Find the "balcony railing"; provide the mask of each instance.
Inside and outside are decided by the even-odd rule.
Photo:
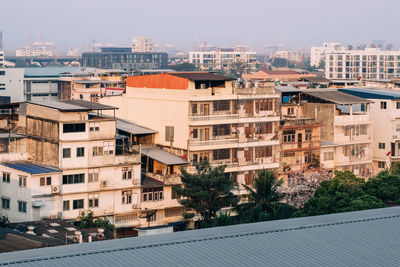
[[[163,175],[151,173],[147,173],[146,176],[157,180],[164,183],[165,185],[169,185],[182,184],[179,174],[171,174]]]
[[[222,115],[205,115],[193,116],[189,116],[189,121],[203,121],[220,120],[224,120],[237,119],[239,115],[237,114],[224,114]]]
[[[270,94],[274,94],[276,93],[273,87],[257,87],[259,88],[254,87],[252,88],[234,88],[234,91],[236,95],[257,95]]]
[[[200,141],[196,141],[192,140],[189,142],[190,146],[202,146],[217,145],[228,144],[237,143],[238,141],[238,139],[236,138],[232,138],[228,139],[219,139]]]
[[[335,116],[334,122],[339,124],[348,123],[354,123],[367,122],[369,119],[369,115],[349,115],[347,116]]]

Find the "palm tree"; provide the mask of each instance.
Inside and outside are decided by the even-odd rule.
[[[278,180],[274,172],[267,170],[260,170],[253,181],[252,189],[249,186],[243,185],[249,193],[247,196],[249,200],[249,203],[242,204],[242,206],[238,208],[239,213],[246,213],[246,211],[253,210],[251,211],[261,210],[265,214],[275,213],[276,205],[280,203],[284,196],[285,195],[277,190],[283,184],[283,180],[281,179]]]

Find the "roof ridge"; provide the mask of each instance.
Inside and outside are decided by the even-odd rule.
[[[90,255],[121,251],[125,251],[148,248],[182,244],[198,242],[202,241],[211,240],[223,239],[254,235],[267,234],[279,232],[290,231],[294,231],[319,227],[324,227],[345,224],[355,223],[378,220],[396,218],[400,217],[400,214],[395,215],[372,217],[360,219],[346,220],[327,223],[312,224],[308,224],[297,226],[279,228],[270,230],[260,231],[250,231],[242,233],[232,234],[224,234],[212,236],[208,236],[199,238],[189,238],[180,240],[164,241],[157,243],[150,243],[142,245],[132,245],[122,246],[118,248],[93,250],[85,252],[79,252],[64,254],[65,255],[60,254],[52,256],[41,256],[35,257],[28,259],[14,260],[10,261],[0,261],[0,265],[5,264],[10,265],[10,264],[33,263],[31,262],[44,261],[54,259],[77,257],[86,255]]]

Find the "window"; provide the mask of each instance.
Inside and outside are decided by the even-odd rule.
[[[198,138],[198,129],[194,129],[192,130],[193,132],[193,138]]]
[[[378,148],[381,149],[385,149],[385,143],[378,143]]]
[[[287,115],[294,115],[294,108],[292,107],[290,108],[288,108],[287,111]]]
[[[229,124],[225,124],[223,125],[214,125],[213,128],[213,135],[216,136],[223,136],[230,135],[230,126]]]
[[[26,206],[27,208],[27,202],[23,201],[18,201],[18,211],[21,212],[25,212],[27,211]]]
[[[73,200],[73,209],[83,209],[84,205],[84,201],[83,199],[79,199],[77,200]]]
[[[2,208],[5,209],[10,209],[10,199],[4,198],[2,198]]]
[[[133,177],[133,171],[132,167],[123,167],[122,170],[123,173],[122,178],[124,180],[132,179]]]
[[[69,148],[63,148],[63,158],[70,158],[71,156],[71,149]]]
[[[63,210],[66,211],[70,210],[70,201],[68,200],[64,201],[63,202]]]
[[[71,184],[84,183],[84,174],[72,174],[68,175],[63,175],[63,184]]]
[[[323,158],[325,161],[329,160],[333,160],[333,156],[334,156],[333,152],[326,152],[323,154]]]
[[[165,126],[165,141],[167,141],[172,142],[174,139],[174,127],[172,126]]]
[[[295,142],[295,130],[284,130],[283,133],[283,142],[286,143],[291,143]]]
[[[40,186],[52,185],[51,184],[51,177],[41,177],[40,180]]]
[[[97,122],[95,123],[90,123],[89,126],[90,132],[97,131],[99,131],[99,123]]]
[[[88,182],[98,182],[99,174],[99,169],[97,168],[93,169],[89,169],[88,172]]]
[[[305,132],[305,141],[311,141],[312,139],[312,130],[310,129],[306,129]]]
[[[255,124],[256,134],[272,134],[273,126],[272,122],[265,122],[263,123],[257,123]]]
[[[103,147],[93,147],[93,150],[92,155],[95,156],[102,156],[103,154]]]
[[[213,111],[229,111],[230,109],[230,101],[228,100],[222,100],[218,101],[214,101],[213,106]]]
[[[360,135],[367,135],[367,125],[361,125],[360,128]]]
[[[146,202],[147,201],[154,201],[163,200],[163,187],[157,187],[153,188],[142,188],[142,201]]]
[[[88,204],[89,208],[99,207],[99,194],[89,194],[88,200]]]
[[[23,176],[19,176],[19,187],[26,187],[26,181],[27,177]]]
[[[122,204],[131,204],[132,202],[132,190],[126,190],[122,191]]]
[[[192,114],[197,114],[197,104],[192,104]]]
[[[271,99],[262,99],[264,100],[259,100],[255,102],[256,108],[256,112],[258,113],[260,111],[269,111],[273,110],[273,100]]]
[[[304,155],[304,162],[307,163],[311,163],[313,157],[314,158],[315,158],[315,154],[314,156],[311,152],[305,152]]]
[[[78,147],[76,151],[76,156],[79,157],[84,157],[84,147]]]
[[[104,155],[112,155],[114,150],[114,142],[110,141],[112,142],[104,142]]]
[[[381,161],[379,161],[378,164],[378,168],[384,169],[386,167],[386,163]]]
[[[400,109],[400,102],[396,102],[396,109]]]
[[[380,109],[387,109],[387,105],[386,101],[381,101],[380,104]]]
[[[256,147],[255,150],[255,157],[258,158],[272,157],[272,146],[267,146],[265,147]]]
[[[172,187],[171,199],[178,199],[179,197],[178,193],[177,192],[177,188],[180,188],[178,187]]]
[[[10,183],[10,173],[7,173],[3,172],[3,182],[8,183]]]
[[[216,149],[218,150],[213,150],[213,159],[215,160],[219,160],[230,159],[230,149]]]
[[[76,124],[63,124],[63,133],[67,133],[80,132],[85,132],[85,123],[78,123]]]

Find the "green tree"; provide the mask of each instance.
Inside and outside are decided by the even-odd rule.
[[[381,171],[376,177],[369,179],[367,183],[364,186],[365,193],[375,196],[381,200],[387,203],[387,204],[400,203],[400,176],[398,175],[399,171],[399,166],[392,166],[389,170]]]
[[[365,183],[364,179],[356,177],[352,172],[348,171],[343,172],[335,171],[335,177],[331,180],[323,181],[316,191],[314,197],[308,200],[300,211],[295,214],[297,216],[309,216],[326,214],[350,211],[385,207],[386,206],[384,202],[375,196],[367,194],[364,190]]]
[[[252,188],[246,185],[243,185],[248,192],[247,199],[248,197],[249,202],[238,205],[236,208],[239,214],[242,223],[288,218],[289,218],[295,210],[295,208],[287,204],[281,203],[282,199],[284,198],[284,194],[278,191],[283,183],[282,179],[278,180],[275,173],[269,170],[262,170],[257,173],[252,185]]]
[[[110,223],[107,219],[103,218],[99,218],[95,219],[92,211],[89,210],[87,214],[83,211],[81,213],[79,217],[78,215],[78,219],[80,223],[80,229],[84,229],[98,227],[102,227],[109,230],[113,230],[114,229],[114,225]]]
[[[184,213],[184,217],[191,218],[197,214],[200,215],[201,225],[204,226],[210,226],[213,218],[215,218],[218,211],[225,207],[235,206],[238,201],[238,197],[234,195],[231,191],[233,188],[233,181],[224,175],[225,166],[221,166],[213,168],[208,162],[203,162],[196,165],[196,171],[194,174],[188,173],[185,169],[181,168],[181,180],[183,184],[183,188],[177,188],[177,194],[183,198],[179,200],[180,204],[184,206],[188,212]]]

